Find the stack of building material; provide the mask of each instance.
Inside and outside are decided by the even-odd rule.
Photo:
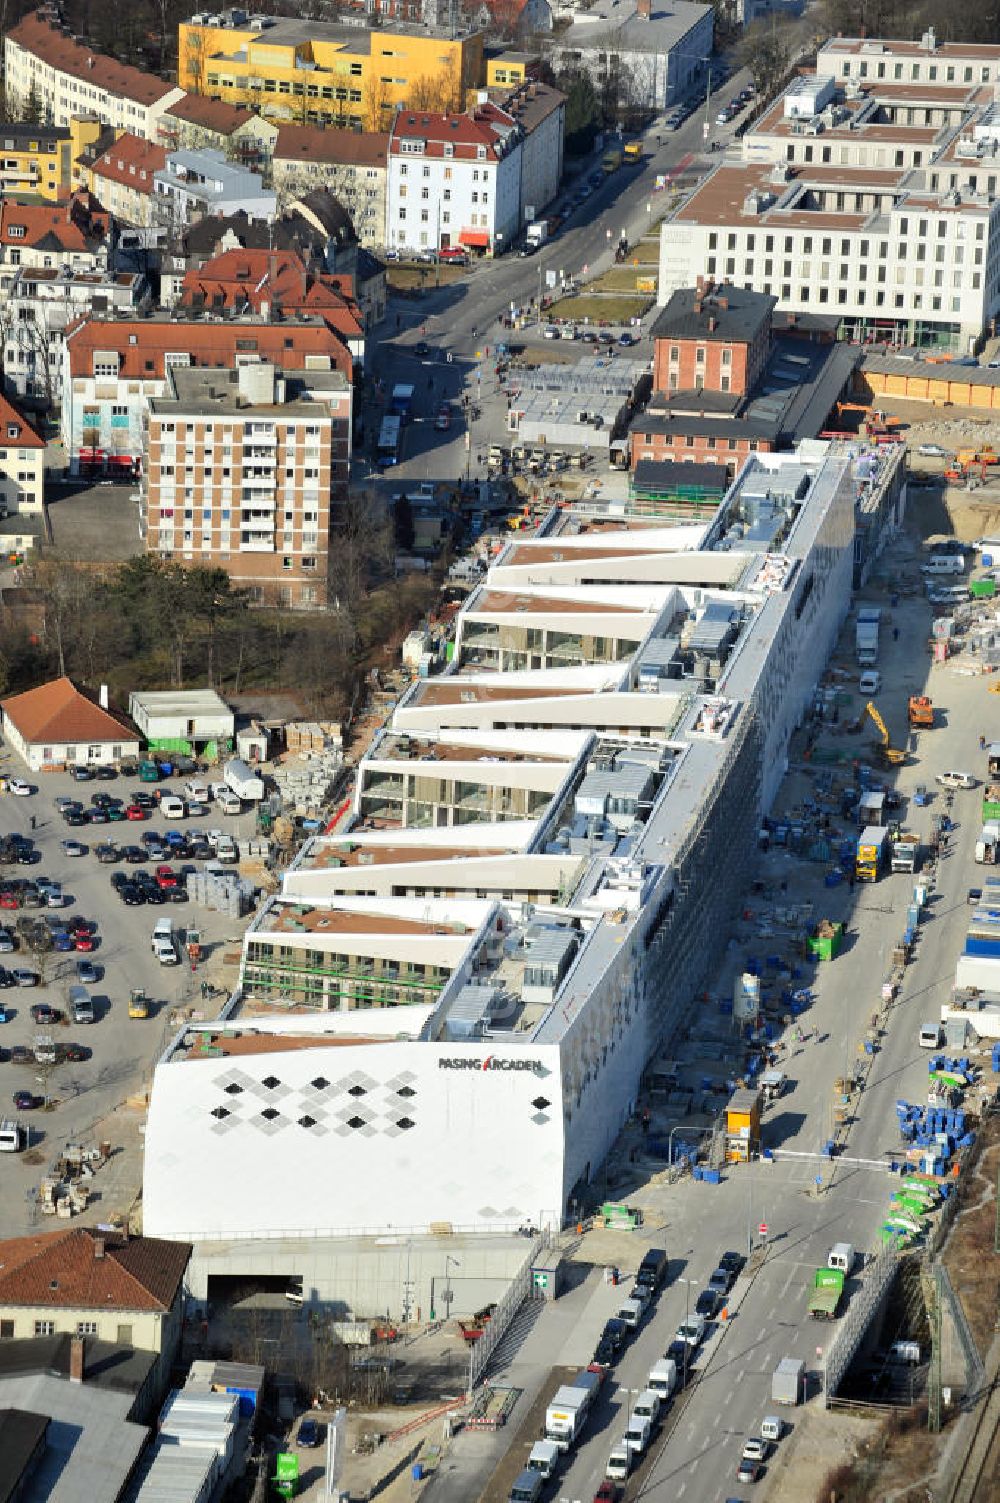
[[[240,877],[236,871],[212,867],[197,870],[188,876],[189,898],[205,907],[223,913],[232,918],[238,918],[249,912],[253,905],[254,886],[252,882]]]

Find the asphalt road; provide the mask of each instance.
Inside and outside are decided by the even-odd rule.
[[[82,916],[97,923],[97,946],[93,954],[57,953],[47,956],[46,984],[35,988],[9,988],[0,993],[10,1019],[0,1030],[0,1044],[6,1056],[13,1044],[31,1045],[37,1031],[50,1032],[56,1042],[80,1043],[92,1051],[89,1061],[59,1067],[50,1078],[47,1091],[59,1103],[51,1110],[14,1113],[10,1097],[16,1089],[43,1090],[32,1069],[0,1062],[0,1111],[18,1116],[45,1153],[69,1142],[92,1143],[94,1126],[150,1079],[151,1066],[170,1035],[169,1012],[178,1005],[201,1006],[199,988],[204,969],[194,975],[186,964],[162,968],[151,953],[150,936],[156,919],[169,916],[176,928],[198,928],[205,958],[223,942],[242,933],[243,924],[193,903],[125,907],[110,887],[111,872],[131,867],[100,865],[92,851],[101,840],[137,845],[145,831],[163,832],[170,824],[155,816],[145,823],[125,822],[75,829],[67,826],[54,808],[53,798],[65,794],[88,805],[95,790],[122,798],[139,780],[74,782],[68,774],[28,774],[13,755],[2,753],[0,770],[22,777],[39,791],[28,797],[0,794],[0,834],[16,832],[33,841],[40,858],[33,865],[8,868],[4,876],[47,877],[61,883],[68,899],[59,917]],[[76,983],[76,959],[92,959],[102,976],[90,989],[95,1001],[96,1023],[83,1026],[66,1023],[39,1030],[30,1017],[30,1006],[42,1000],[66,1013],[68,985]],[[0,1155],[0,1197],[6,1236],[24,1231],[25,1198],[40,1174],[22,1155]],[[178,827],[221,828],[242,839],[251,833],[253,815],[225,818],[215,807],[209,817],[176,822]],[[126,1008],[131,987],[143,986],[154,1005],[149,1020],[129,1020]],[[59,842],[78,837],[90,850],[84,857],[65,857]],[[0,955],[3,965],[36,968],[31,954]],[[13,930],[19,913],[0,909],[0,920]],[[182,778],[165,786],[181,788]]]

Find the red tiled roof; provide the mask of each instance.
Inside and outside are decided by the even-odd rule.
[[[100,156],[93,162],[91,171],[98,177],[128,186],[139,192],[153,194],[153,174],[165,168],[167,155],[165,147],[131,133],[124,133]]]
[[[223,135],[229,135],[253,118],[252,111],[235,106],[223,101],[186,93],[181,99],[169,107],[161,118],[168,121],[173,119],[196,125]]]
[[[95,201],[88,195],[76,194],[56,204],[37,204],[27,205],[8,200],[0,204],[0,244],[33,247],[48,236],[53,236],[62,250],[69,252],[93,252],[95,245],[107,232],[107,217],[103,208],[94,213]]]
[[[137,737],[111,714],[93,703],[75,687],[69,678],[64,676],[0,702],[4,717],[13,724],[28,744],[61,744],[136,741]]]
[[[192,1251],[191,1244],[151,1238],[124,1239],[87,1227],[0,1241],[0,1306],[133,1311],[169,1311],[173,1305]]]
[[[16,448],[45,448],[45,442],[32,427],[7,397],[0,394],[0,449],[9,447]],[[16,434],[12,434],[9,430],[17,428]]]
[[[175,86],[137,68],[120,62],[94,50],[89,44],[77,42],[57,25],[35,12],[25,16],[18,24],[6,32],[6,41],[15,44],[55,69],[115,96],[133,101],[148,108],[173,90]]]
[[[477,160],[479,148],[485,146],[491,158],[499,154],[504,134],[515,126],[515,120],[494,104],[488,102],[477,106],[467,113],[451,114],[402,110],[395,116],[389,150],[394,154],[402,154],[402,139],[417,137],[425,142],[424,153],[428,156],[443,156],[445,144],[450,145],[458,158]]]
[[[259,249],[234,249],[215,256],[198,268],[187,271],[182,285],[181,304],[190,307],[201,301],[206,307],[218,306],[216,299],[223,299],[221,306],[230,307],[245,305],[259,313],[266,303],[271,307],[278,305],[286,312],[313,312],[322,317],[329,327],[347,338],[360,338],[362,327],[348,277],[318,276],[309,271],[301,256],[294,252]]]
[[[304,365],[304,355],[329,355],[332,369],[340,370],[350,381],[353,357],[336,333],[317,319],[297,323],[285,318],[281,323],[120,319],[84,319],[67,330],[66,343],[72,376],[93,376],[93,355],[96,350],[119,352],[121,379],[163,380],[165,376],[165,354],[180,351],[189,353],[191,366],[234,369],[237,354],[290,366]]]
[[[389,133],[355,132],[348,129],[325,128],[292,124],[279,126],[273,154],[276,160],[316,161],[336,165],[340,163],[385,168],[387,160]]]

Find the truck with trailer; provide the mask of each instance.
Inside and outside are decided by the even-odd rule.
[[[890,866],[893,873],[916,874],[919,870],[919,860],[920,842],[916,834],[902,831],[893,840]]]
[[[572,1384],[560,1386],[547,1407],[545,1419],[545,1439],[551,1441],[562,1451],[568,1451],[576,1442],[583,1430],[592,1405],[600,1388],[602,1375],[589,1368],[579,1373]]]
[[[884,867],[889,847],[889,833],[885,827],[875,826],[868,826],[859,835],[856,848],[855,871],[856,881],[876,882]]]
[[[816,1270],[809,1302],[809,1314],[814,1319],[832,1320],[836,1318],[843,1295],[845,1276],[840,1268],[823,1267]]]

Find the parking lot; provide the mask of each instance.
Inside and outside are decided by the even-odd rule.
[[[167,821],[157,809],[143,811],[148,817],[69,825],[57,808],[60,800],[72,799],[89,811],[95,798],[121,799],[123,809],[138,791],[148,796],[154,788],[136,778],[78,782],[68,773],[28,774],[7,751],[0,758],[0,771],[36,790],[28,795],[0,794],[0,838],[8,855],[0,871],[0,929],[10,935],[16,948],[0,953],[4,973],[24,968],[37,976],[37,985],[5,985],[0,991],[6,1021],[0,1028],[0,1116],[15,1115],[30,1132],[29,1147],[41,1152],[0,1155],[0,1187],[8,1235],[32,1225],[31,1192],[52,1156],[68,1142],[92,1143],[101,1124],[128,1098],[147,1089],[153,1063],[174,1028],[177,1009],[215,1011],[220,998],[202,999],[201,981],[224,945],[239,942],[244,923],[188,900],[172,902],[168,889],[148,900],[149,887],[167,888],[171,878],[156,879],[157,865],[170,866],[177,889],[184,885],[185,871],[206,865],[205,858],[150,847],[153,837],[189,835],[192,828],[225,832],[243,849],[253,832],[253,811],[226,817],[213,801],[207,816]],[[160,964],[151,948],[154,925],[165,918],[173,925],[178,964]],[[21,1062],[39,1033],[50,1036],[59,1057],[55,1066]],[[93,1002],[94,1023],[73,1023],[71,988],[83,985]],[[147,898],[123,903],[114,885],[143,873]],[[137,846],[144,859],[98,859],[98,845]],[[129,1018],[131,989],[144,988],[150,1004],[147,1019]],[[201,959],[196,970],[187,959],[186,942],[190,928],[200,935]],[[13,1097],[20,1090],[49,1103],[15,1111]],[[31,1008],[47,1005],[60,1013],[57,1021],[36,1023]],[[156,785],[157,792],[182,793],[183,777]],[[32,859],[10,859],[12,835]],[[79,842],[83,854],[70,854],[63,842]],[[94,967],[89,980],[80,977],[79,963]],[[20,883],[32,883],[28,907]],[[46,929],[52,946],[34,937]]]

